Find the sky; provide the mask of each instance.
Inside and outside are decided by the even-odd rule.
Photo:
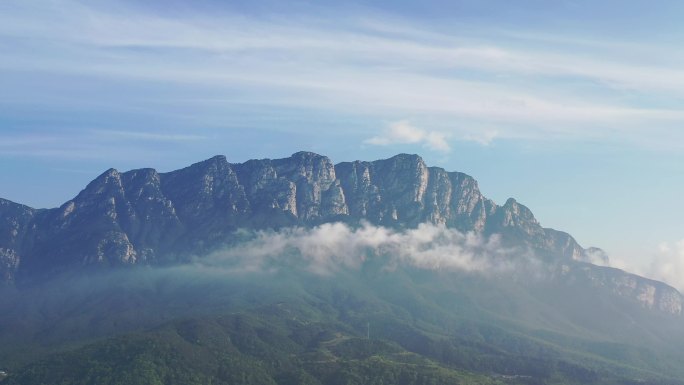
[[[153,1],[1,0],[0,13],[0,197],[36,207],[54,207],[73,197],[91,180],[110,167],[122,170],[149,167],[168,172],[221,153],[234,163],[256,158],[281,158],[303,149],[329,156],[333,162],[382,159],[400,153],[418,153],[430,165],[474,175],[483,193],[501,205],[509,196],[530,207],[542,225],[570,232],[582,245],[603,247],[616,265],[660,279],[669,274],[684,276],[684,210],[679,200],[684,196],[684,24],[684,1],[579,0],[325,1]]]

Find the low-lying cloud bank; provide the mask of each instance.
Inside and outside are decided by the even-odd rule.
[[[653,257],[649,266],[645,269],[644,276],[665,282],[676,288],[684,294],[684,239],[674,243],[662,243],[659,247],[658,251]]]
[[[248,239],[234,246],[198,260],[200,264],[247,272],[267,271],[284,265],[299,267],[314,274],[329,275],[344,268],[359,269],[373,258],[383,263],[385,269],[392,269],[398,266],[409,266],[423,269],[477,272],[509,270],[522,260],[533,260],[530,254],[517,249],[503,247],[498,236],[485,237],[474,233],[464,233],[440,225],[422,224],[414,229],[397,230],[365,224],[355,227],[340,223],[328,223],[309,229],[295,227],[276,231],[262,231],[248,235]],[[525,258],[512,258],[514,254]]]
[[[338,222],[325,224],[312,228],[294,227],[273,231],[244,232],[242,241],[233,246],[196,260],[195,268],[235,273],[264,272],[275,271],[284,268],[294,268],[323,276],[331,275],[343,269],[361,269],[366,263],[375,263],[388,271],[401,266],[428,270],[472,272],[493,274],[517,271],[529,274],[539,273],[541,261],[529,250],[503,246],[499,235],[486,236],[472,232],[466,233],[440,225],[425,223],[413,229],[394,229],[365,223],[357,227]],[[588,249],[588,262],[596,265],[613,267],[664,282],[684,293],[684,239],[674,244],[662,244],[659,251],[646,266],[633,266],[618,258],[610,258],[601,249]]]

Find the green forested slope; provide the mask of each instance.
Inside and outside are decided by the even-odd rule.
[[[331,276],[318,276],[284,268],[275,273],[226,274],[200,270],[154,270],[99,276],[84,280],[68,279],[38,287],[5,293],[0,302],[5,312],[0,315],[0,358],[11,374],[2,384],[412,384],[676,384],[682,373],[677,348],[676,319],[658,317],[622,303],[594,296],[590,289],[540,282],[532,283],[510,278],[460,273],[443,273],[406,269],[387,270],[367,267],[359,271],[340,271]],[[584,310],[597,319],[593,324],[579,318]],[[561,296],[574,296],[571,304],[555,301]],[[614,330],[605,333],[603,324],[615,324]],[[629,324],[622,319],[629,310]]]

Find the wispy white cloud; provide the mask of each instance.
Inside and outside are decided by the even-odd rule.
[[[531,267],[538,262],[533,256],[520,250],[503,247],[497,236],[487,237],[472,233],[464,233],[438,225],[422,224],[416,228],[399,231],[367,224],[355,229],[343,223],[329,223],[311,229],[289,228],[278,231],[263,231],[256,233],[252,239],[202,259],[197,263],[240,271],[267,271],[284,266],[290,267],[295,266],[320,275],[328,275],[345,268],[358,269],[368,261],[375,259],[381,261],[385,269],[393,269],[400,265],[432,270],[461,271],[487,273],[498,273],[522,266]]]
[[[422,127],[421,115],[442,121],[438,130],[413,143],[447,152],[446,137],[488,143],[499,138],[592,140],[645,142],[673,143],[667,135],[684,122],[684,112],[675,101],[684,101],[684,75],[681,58],[666,64],[648,57],[667,57],[672,47],[648,47],[648,56],[635,53],[646,48],[621,41],[592,42],[561,36],[538,39],[532,34],[478,33],[478,29],[439,30],[413,22],[390,23],[381,16],[322,20],[316,16],[299,15],[295,18],[260,17],[226,13],[219,15],[195,13],[186,17],[153,15],[120,3],[108,7],[78,1],[24,2],[9,0],[0,16],[0,40],[11,43],[8,57],[0,63],[1,71],[35,71],[94,76],[114,82],[123,79],[156,83],[173,83],[181,87],[200,87],[214,94],[240,95],[225,103],[250,103],[274,106],[312,109],[342,114],[360,114],[382,120],[418,115],[413,122]],[[612,49],[597,50],[597,44]],[[482,131],[479,126],[497,127]],[[389,138],[387,132],[376,136]],[[626,61],[625,56],[638,59]]]
[[[490,144],[498,135],[498,131],[494,129],[482,129],[470,134],[466,134],[463,136],[463,140],[475,142],[485,146]]]
[[[396,144],[420,144],[429,149],[441,152],[449,152],[451,149],[447,141],[446,134],[434,131],[428,131],[414,126],[408,121],[404,120],[391,123],[384,131],[381,135],[375,136],[365,140],[364,143],[372,145],[386,146]]]
[[[117,160],[126,159],[148,159],[157,155],[159,150],[155,145],[159,143],[169,143],[181,146],[189,142],[201,142],[208,139],[207,136],[167,132],[163,133],[147,131],[137,131],[139,132],[120,130],[94,129],[77,130],[73,129],[65,132],[56,132],[52,130],[24,133],[11,133],[5,134],[0,142],[0,155],[11,156],[69,159],[113,159]]]
[[[179,134],[175,133],[164,133],[142,132],[107,130],[93,130],[93,133],[98,136],[105,138],[118,139],[130,139],[151,141],[174,142],[198,141],[207,139],[207,137],[202,135]]]

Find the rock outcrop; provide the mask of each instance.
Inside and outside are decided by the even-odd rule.
[[[239,164],[230,164],[224,156],[217,156],[176,171],[161,174],[151,168],[122,172],[110,169],[95,179],[73,199],[54,209],[37,210],[0,198],[0,281],[10,282],[68,270],[78,266],[120,266],[140,264],[169,264],[204,254],[221,245],[232,241],[232,237],[239,228],[257,229],[315,225],[328,222],[342,221],[353,225],[362,222],[397,228],[413,228],[424,222],[443,225],[464,232],[500,234],[505,245],[527,248],[551,263],[586,262],[608,258],[597,248],[584,249],[567,233],[542,227],[528,208],[511,198],[501,206],[483,196],[475,179],[465,174],[427,166],[420,156],[401,154],[385,160],[345,162],[335,165],[327,157],[308,152],[299,152],[288,158],[252,160]],[[622,278],[605,279],[617,294],[635,297],[647,307],[677,314],[681,313],[681,295],[643,285],[639,277],[626,275]]]
[[[21,263],[22,257],[22,252],[26,250],[31,250],[35,231],[34,218],[39,211],[23,205],[19,204],[0,198],[0,282],[8,283],[14,281],[18,269]]]

